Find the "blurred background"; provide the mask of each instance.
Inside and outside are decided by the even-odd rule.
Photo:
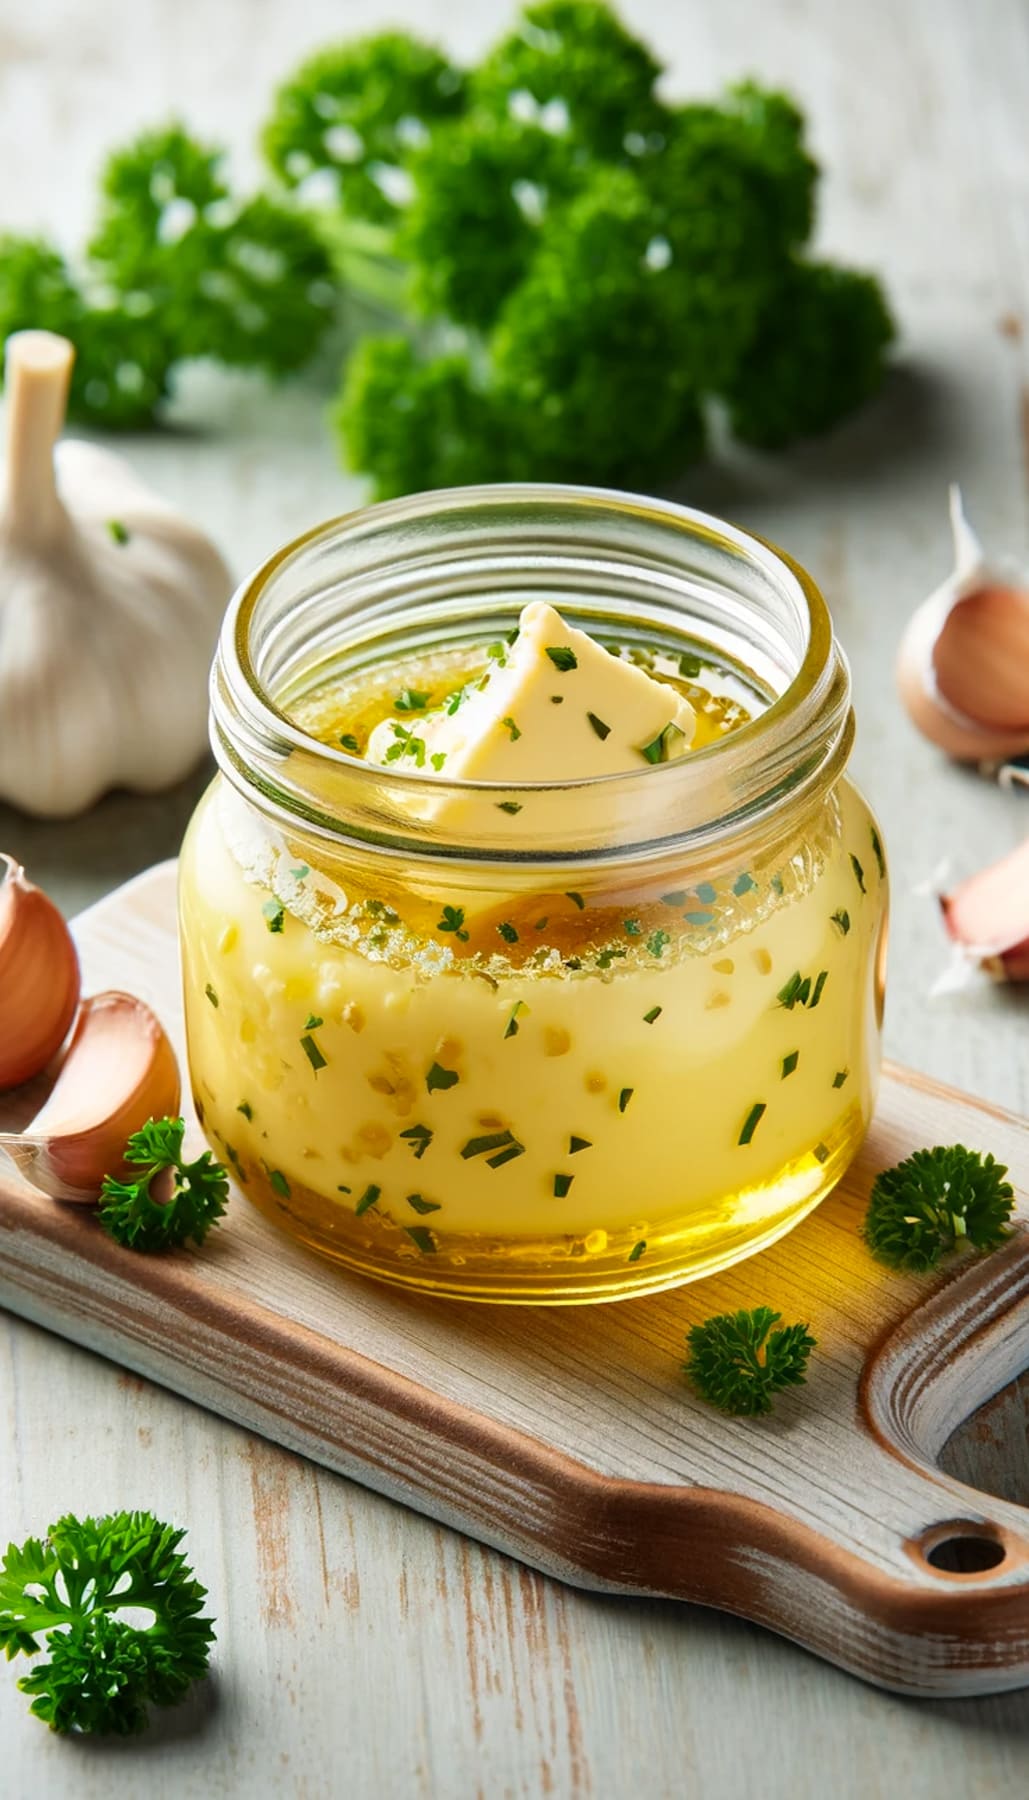
[[[1024,1005],[1012,990],[984,989],[928,1000],[948,956],[933,901],[917,893],[946,863],[955,877],[993,861],[1025,834],[1026,801],[948,763],[906,723],[891,673],[898,639],[909,614],[951,567],[946,485],[960,480],[970,514],[987,545],[1029,561],[1029,408],[1024,330],[1029,278],[1029,139],[1024,128],[1024,95],[1029,89],[1029,18],[1022,0],[994,0],[972,9],[955,0],[871,0],[857,9],[826,0],[626,0],[620,15],[666,68],[659,92],[673,101],[705,99],[746,76],[789,91],[806,114],[810,148],[821,166],[815,248],[880,277],[898,327],[888,376],[876,396],[830,434],[773,455],[723,443],[668,491],[780,541],[823,587],[854,669],[858,732],[854,769],[884,821],[896,892],[888,1044],[894,1056],[1014,1107],[1029,1108]],[[63,0],[0,4],[0,231],[50,235],[68,255],[81,249],[95,223],[99,174],[108,151],[174,118],[203,140],[228,146],[231,184],[247,193],[267,180],[257,141],[276,89],[310,52],[341,39],[394,26],[438,44],[460,64],[476,60],[511,24],[513,9],[497,0],[307,0],[297,7],[272,0],[99,0],[89,8]],[[335,381],[326,350],[287,381],[199,362],[183,366],[160,427],[111,439],[150,483],[213,536],[237,579],[296,532],[369,497],[368,480],[343,470],[327,412]],[[116,794],[68,824],[36,823],[0,806],[0,838],[72,912],[145,865],[175,852],[205,772],[155,800]]]

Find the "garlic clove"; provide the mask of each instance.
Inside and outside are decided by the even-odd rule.
[[[965,880],[940,901],[947,932],[968,960],[1000,980],[1016,981],[1029,980],[1029,840],[994,864]]]
[[[112,786],[147,792],[172,786],[199,761],[207,746],[207,678],[216,636],[232,583],[226,564],[205,534],[151,492],[123,459],[87,443],[56,443],[62,424],[74,347],[53,333],[18,332],[7,340],[7,463],[0,507],[0,798],[41,817],[68,817],[87,808]]]
[[[11,857],[0,852],[0,1092],[17,1086],[39,1074],[57,1053],[70,1028],[78,1006],[81,984],[77,953],[67,925],[56,906],[43,891],[27,880],[24,869]]]
[[[95,1202],[106,1174],[121,1178],[125,1170],[124,1152],[128,1138],[151,1118],[177,1115],[181,1093],[177,1063],[169,1039],[151,1009],[131,995],[109,991],[84,1001],[52,1091],[43,1107],[22,1133],[0,1135],[0,1144],[29,1181],[55,1199]]]
[[[978,762],[1000,761],[1029,749],[1029,589],[1011,567],[989,563],[965,516],[959,489],[951,488],[950,506],[956,565],[950,578],[916,611],[902,639],[897,661],[898,687],[908,714],[923,734],[956,759]]]

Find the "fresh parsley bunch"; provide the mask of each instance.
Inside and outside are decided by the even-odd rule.
[[[129,1139],[125,1159],[141,1169],[136,1181],[122,1181],[106,1176],[98,1203],[99,1222],[110,1236],[129,1249],[146,1252],[163,1251],[191,1240],[199,1245],[225,1212],[228,1195],[227,1170],[207,1152],[192,1161],[183,1160],[184,1120],[167,1118],[150,1121]]]
[[[48,1529],[47,1537],[9,1546],[0,1568],[0,1645],[9,1660],[19,1654],[34,1656],[45,1646],[49,1656],[18,1682],[21,1690],[34,1696],[30,1710],[57,1732],[134,1734],[146,1728],[150,1705],[168,1706],[181,1702],[191,1685],[207,1672],[214,1622],[201,1614],[207,1595],[178,1549],[186,1534],[146,1513],[123,1512],[100,1518],[64,1516]],[[129,1611],[153,1614],[149,1626],[130,1625],[121,1615]]]
[[[738,1416],[756,1416],[771,1413],[774,1394],[790,1386],[805,1384],[808,1358],[816,1342],[805,1323],[778,1327],[782,1315],[765,1305],[715,1317],[691,1327],[687,1336],[689,1355],[683,1371],[701,1397],[724,1412]]]
[[[1006,1179],[1009,1170],[993,1158],[958,1145],[918,1150],[896,1166],[880,1173],[874,1182],[864,1226],[864,1237],[874,1256],[891,1267],[921,1273],[935,1267],[943,1256],[966,1242],[979,1251],[995,1250],[1009,1235],[1009,1222],[1014,1204],[1014,1189]]]

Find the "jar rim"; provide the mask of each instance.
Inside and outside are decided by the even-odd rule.
[[[797,805],[828,789],[844,767],[853,736],[849,672],[821,592],[806,571],[770,540],[681,503],[603,488],[541,483],[499,484],[429,491],[356,509],[316,525],[275,551],[240,585],[225,614],[211,681],[212,745],[223,772],[267,811],[338,839],[352,837],[406,853],[489,861],[568,861],[634,854],[678,842],[682,847],[741,830],[787,800]],[[425,531],[463,530],[479,511],[512,520],[565,512],[578,525],[596,522],[662,547],[647,567],[658,580],[660,563],[684,573],[689,549],[729,560],[762,579],[803,626],[803,648],[791,677],[766,708],[722,739],[667,763],[572,780],[524,784],[453,780],[415,769],[384,768],[311,736],[273,699],[253,641],[262,606],[278,584],[332,553],[394,537],[410,545]],[[525,845],[509,828],[494,841],[465,841],[448,827],[447,843],[425,818],[427,793],[437,802],[478,796],[567,794],[578,811],[593,809],[615,827],[575,832],[577,843]],[[308,602],[322,590],[305,590]]]

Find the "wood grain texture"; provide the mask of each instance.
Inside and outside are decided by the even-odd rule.
[[[602,1797],[833,1800],[1023,1800],[1029,1783],[1029,1693],[919,1706],[863,1686],[779,1639],[716,1612],[581,1593],[538,1577],[361,1488],[325,1473],[21,1321],[0,1317],[0,1529],[19,1539],[64,1509],[154,1503],[185,1523],[222,1625],[213,1690],[140,1745],[68,1746],[30,1722],[11,1679],[0,1680],[1,1791],[91,1800],[198,1800],[209,1795],[370,1796]],[[1028,558],[1029,168],[1025,127],[1029,26],[1024,0],[868,0],[859,8],[828,0],[623,0],[622,11],[670,64],[669,91],[696,95],[746,70],[789,86],[805,105],[825,174],[818,237],[827,250],[883,270],[902,324],[902,365],[879,403],[829,441],[774,461],[734,456],[690,478],[683,494],[787,545],[823,584],[853,665],[859,724],[856,769],[887,830],[896,895],[886,1044],[897,1059],[1021,1112],[1029,1111],[1026,996],[985,990],[927,1001],[945,956],[930,903],[915,894],[944,856],[962,874],[1014,844],[1025,830],[1025,805],[949,768],[906,726],[886,669],[908,612],[947,568],[944,487],[957,476],[987,542]],[[272,84],[306,51],[341,34],[399,21],[471,56],[502,27],[507,0],[390,0],[209,0],[202,14],[176,0],[0,0],[0,226],[56,230],[68,248],[85,235],[101,153],[134,130],[174,115],[230,145],[240,174],[255,173],[254,134]],[[360,499],[361,485],[338,471],[323,414],[330,371],[271,394],[259,381],[193,370],[180,390],[177,431],[123,443],[145,475],[214,533],[240,575],[288,536]],[[0,836],[73,912],[176,847],[203,775],[156,801],[116,796],[70,826],[35,825],[0,807]],[[1029,1395],[1023,1381],[983,1408],[943,1451],[949,1472],[1013,1500],[1029,1501]]]
[[[888,1689],[923,1695],[986,1693],[1029,1683],[1029,1510],[971,1492],[934,1465],[940,1449],[969,1409],[991,1397],[1029,1358],[1029,1125],[900,1071],[889,1070],[863,1154],[832,1198],[783,1241],[701,1286],[619,1306],[528,1310],[432,1302],[342,1273],[289,1242],[235,1194],[228,1223],[201,1253],[141,1258],[108,1241],[87,1209],[54,1204],[0,1171],[0,1298],[7,1307],[321,1463],[581,1587],[702,1601],[765,1624]],[[948,1137],[992,1149],[1010,1165],[1019,1197],[1013,1241],[994,1257],[959,1262],[943,1277],[901,1279],[873,1262],[857,1239],[872,1174],[925,1143]],[[686,1390],[680,1377],[684,1332],[693,1319],[770,1300],[788,1318],[808,1319],[819,1346],[806,1390],[781,1399],[771,1421],[726,1420]],[[95,906],[76,923],[85,988],[138,991],[153,1005],[185,1062],[176,932],[175,865],[166,863]],[[999,1566],[976,1575],[933,1568],[925,1550],[963,1531],[1003,1552]],[[284,1555],[270,1531],[261,1539],[266,1573],[275,1590]]]

